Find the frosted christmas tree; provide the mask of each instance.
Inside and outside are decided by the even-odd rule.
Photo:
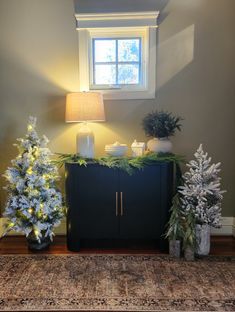
[[[182,210],[186,213],[193,212],[195,216],[195,220],[197,224],[207,224],[216,228],[221,226],[220,220],[221,214],[221,203],[223,196],[224,191],[220,191],[220,177],[217,175],[220,171],[220,163],[215,164],[211,164],[211,157],[208,158],[208,154],[203,151],[202,145],[200,145],[198,149],[194,155],[196,160],[191,160],[187,166],[189,167],[189,171],[185,173],[183,177],[184,181],[184,186],[179,187],[179,191],[182,195]]]
[[[15,144],[19,150],[19,154],[16,159],[12,160],[12,167],[8,168],[4,175],[8,183],[5,188],[8,193],[8,199],[6,205],[4,216],[7,218],[8,222],[5,234],[10,230],[13,230],[25,233],[27,237],[33,238],[39,243],[46,238],[52,240],[54,234],[52,229],[59,225],[63,215],[62,195],[55,187],[55,183],[59,178],[57,168],[53,163],[51,159],[51,151],[46,147],[48,143],[48,139],[44,136],[40,139],[35,129],[36,125],[36,118],[30,117],[25,138],[18,140],[18,144]]]

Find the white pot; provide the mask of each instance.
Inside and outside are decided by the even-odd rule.
[[[198,255],[205,256],[209,254],[210,250],[210,226],[207,224],[199,225],[201,224],[196,224],[196,254]]]
[[[150,151],[158,153],[160,152],[164,153],[168,153],[171,152],[172,148],[172,144],[170,140],[167,138],[153,138],[147,142],[147,146]]]

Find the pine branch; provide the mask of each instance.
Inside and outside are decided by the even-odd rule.
[[[120,169],[126,172],[130,175],[134,173],[135,169],[140,170],[144,168],[145,166],[161,162],[172,162],[178,165],[185,161],[184,157],[179,155],[163,153],[155,154],[157,153],[149,153],[149,154],[134,158],[130,157],[117,157],[107,156],[98,158],[90,159],[84,158],[77,154],[58,154],[58,159],[54,161],[60,168],[66,163],[76,163],[81,166],[85,166],[89,163],[95,163],[115,169]]]

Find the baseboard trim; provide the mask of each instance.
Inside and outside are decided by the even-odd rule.
[[[235,238],[235,217],[223,217],[222,220],[222,227],[218,229],[212,228],[211,229],[211,235],[222,236],[222,235],[229,236],[233,235]],[[66,233],[66,219],[63,219],[61,223],[58,227],[55,228],[55,234],[58,235],[65,235]],[[6,221],[6,219],[4,218],[0,218],[0,237],[4,232],[4,225]],[[12,231],[7,234],[9,235],[22,235],[22,233]]]
[[[235,216],[233,219],[233,227],[232,231],[234,238],[235,236]]]
[[[221,224],[222,222],[222,227],[218,229],[214,228],[211,228],[211,235],[220,235],[231,236],[231,235],[235,236],[235,227],[234,229],[235,223],[235,218],[233,217],[222,217]]]

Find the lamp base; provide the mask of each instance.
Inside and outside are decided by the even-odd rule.
[[[77,134],[77,153],[81,154],[79,155],[85,158],[94,158],[94,135],[92,131],[88,126],[87,123],[84,122],[81,126]]]

